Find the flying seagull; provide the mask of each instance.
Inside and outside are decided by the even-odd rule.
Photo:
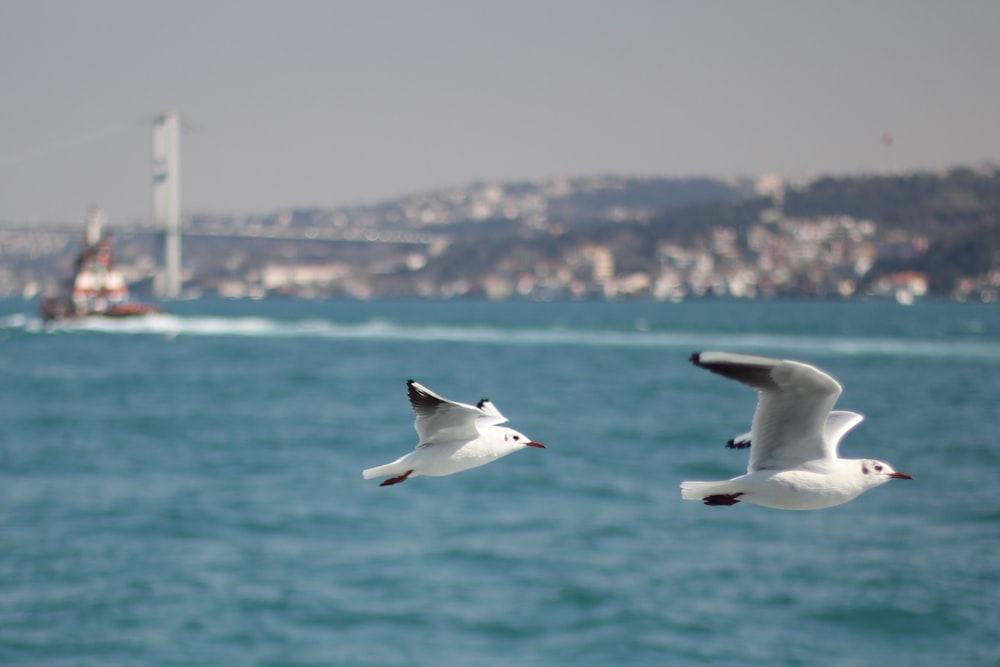
[[[714,373],[739,381],[758,390],[759,397],[750,432],[736,437],[727,446],[738,448],[751,448],[747,474],[726,481],[684,481],[681,485],[683,499],[703,500],[706,505],[729,506],[741,501],[778,509],[801,510],[821,509],[848,502],[864,492],[894,479],[912,479],[910,475],[896,471],[887,463],[873,459],[844,459],[838,457],[838,444],[845,434],[864,419],[859,413],[831,410],[842,391],[841,385],[828,374],[806,363],[766,357],[722,352],[702,352],[691,355],[691,362]]]
[[[510,428],[498,425],[508,421],[488,399],[482,399],[474,406],[445,399],[412,379],[407,381],[409,400],[416,415],[415,427],[420,439],[415,449],[393,462],[364,470],[363,479],[390,476],[380,486],[397,484],[416,476],[443,476],[480,466],[527,447],[542,448],[546,446]]]

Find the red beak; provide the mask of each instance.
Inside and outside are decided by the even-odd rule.
[[[901,479],[912,480],[911,475],[901,472],[895,472],[888,475],[888,477],[895,479]]]
[[[533,441],[528,441],[525,446],[530,447],[541,448],[545,448],[545,445],[539,442]]]

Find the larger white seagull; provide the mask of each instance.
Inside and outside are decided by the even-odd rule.
[[[739,381],[758,390],[759,398],[750,433],[730,440],[729,447],[751,447],[747,474],[725,481],[684,481],[681,485],[683,499],[703,501],[706,505],[729,506],[742,501],[776,509],[807,510],[827,508],[848,502],[866,491],[894,479],[912,479],[910,475],[896,471],[887,463],[873,459],[844,459],[838,457],[838,445],[845,434],[863,420],[863,416],[854,412],[831,411],[843,388],[832,376],[810,365],[796,361],[724,352],[702,352],[691,355],[691,362],[714,373]]]
[[[413,451],[390,463],[363,470],[364,479],[391,476],[379,486],[398,484],[416,476],[444,476],[489,463],[504,456],[529,447],[542,449],[546,446],[510,428],[498,425],[508,421],[488,399],[482,399],[475,406],[456,402],[443,398],[412,379],[407,381],[409,400],[416,415],[415,428],[421,440]]]

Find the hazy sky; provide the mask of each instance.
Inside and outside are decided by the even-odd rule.
[[[787,175],[936,168],[1000,161],[1000,2],[839,0],[811,1],[473,0],[264,1],[260,0],[0,0],[0,221],[78,221],[89,203],[102,204],[112,221],[150,217],[151,116],[178,109],[189,125],[181,139],[183,211],[265,213],[283,208],[356,204],[481,180],[542,179],[565,175],[734,176],[774,170]],[[890,150],[881,143],[883,131],[895,139]]]

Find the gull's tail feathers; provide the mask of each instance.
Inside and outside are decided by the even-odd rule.
[[[729,480],[721,480],[719,481],[683,481],[681,484],[682,498],[688,500],[702,500],[709,496],[731,494],[737,491],[734,484]]]
[[[398,461],[382,465],[363,470],[363,478],[366,480],[378,477],[391,476],[397,476],[406,473],[410,468]]]

